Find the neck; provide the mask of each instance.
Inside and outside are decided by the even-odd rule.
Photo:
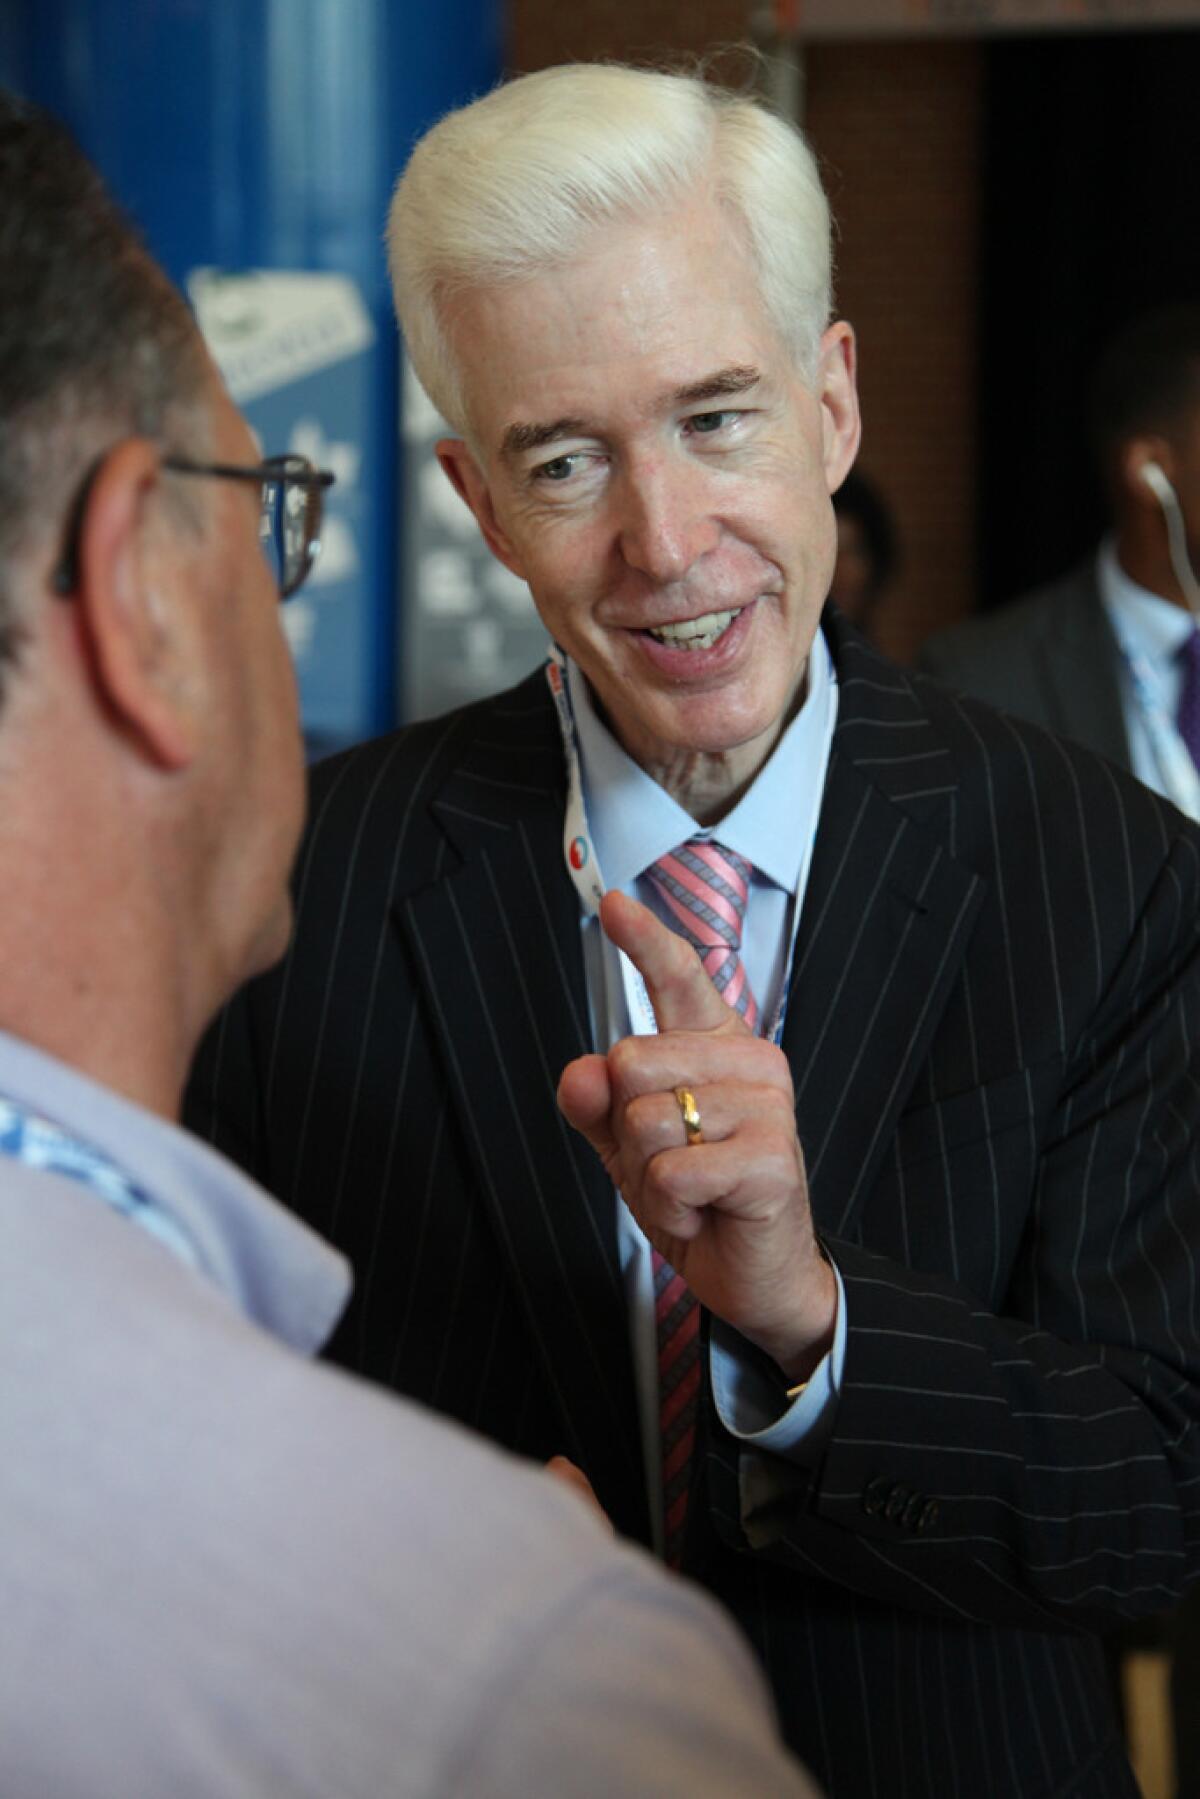
[[[702,827],[716,825],[737,805],[768,761],[783,734],[803,703],[807,690],[807,670],[803,670],[784,712],[757,736],[728,749],[713,751],[631,740],[602,709],[593,691],[593,701],[599,714],[630,757]]]
[[[1126,525],[1118,531],[1115,547],[1118,563],[1129,579],[1147,591],[1185,610],[1190,610],[1188,599],[1176,575],[1169,552],[1164,525],[1152,532]]]
[[[76,942],[66,954],[63,945],[7,931],[0,955],[0,1027],[127,1098],[169,1119],[178,1118],[194,1035],[180,1024],[178,1009],[163,1003],[154,950],[144,938],[125,952],[138,958],[136,975],[119,975],[107,957],[89,952],[102,946]]]
[[[53,1057],[111,1091],[174,1123],[178,1121],[188,1060],[172,1053],[176,1046],[164,1045],[161,1062],[153,1063],[141,1044],[133,1045],[127,1035],[105,1032],[102,1020],[92,1020],[102,1028],[85,1030],[70,1018],[48,1017],[44,1009],[31,1014],[8,1006],[0,1014],[0,1027],[12,1036]]]
[[[176,1118],[195,1040],[206,1020],[197,1003],[197,968],[202,966],[202,946],[189,942],[187,919],[194,916],[181,893],[165,888],[161,872],[168,864],[167,843],[154,832],[133,833],[121,822],[130,807],[119,780],[71,787],[31,782],[24,794],[19,780],[0,780],[0,865],[5,869],[5,903],[0,935],[0,1027],[149,1109]]]
[[[701,826],[715,825],[731,811],[749,788],[774,749],[782,730],[782,725],[776,725],[767,747],[749,758],[738,753],[753,747],[748,745],[729,752],[673,751],[660,760],[639,759],[644,770]]]
[[[191,784],[161,765],[96,702],[78,646],[73,617],[57,614],[28,652],[28,666],[6,694],[0,721],[0,866],[4,871],[4,908],[0,920],[0,1028],[163,1117],[176,1119],[195,1043],[223,994],[213,948],[222,914],[209,870],[213,860]]]

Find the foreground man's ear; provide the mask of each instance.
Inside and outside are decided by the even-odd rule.
[[[816,392],[822,408],[823,458],[828,491],[832,493],[839,487],[853,464],[861,437],[861,424],[856,383],[856,341],[852,327],[846,321],[836,321],[822,336],[816,384]]]
[[[185,767],[195,754],[194,723],[183,700],[184,596],[173,592],[164,602],[157,586],[150,538],[151,508],[160,503],[162,476],[158,449],[147,439],[127,439],[108,452],[91,478],[80,523],[74,604],[84,653],[98,702],[146,758],[166,771]]]
[[[436,452],[440,465],[456,491],[472,511],[490,551],[501,563],[522,580],[526,578],[523,566],[510,541],[497,520],[490,488],[471,449],[463,439],[447,438],[437,442]]]

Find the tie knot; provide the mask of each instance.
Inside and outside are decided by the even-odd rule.
[[[673,925],[700,953],[704,967],[725,1001],[744,1018],[752,1030],[757,1026],[757,1008],[739,953],[752,869],[748,860],[711,839],[693,838],[655,862],[646,872],[662,900]]]
[[[696,836],[656,861],[647,872],[666,904],[682,934],[704,949],[722,945],[735,951],[740,948],[752,866],[746,859],[712,840]]]

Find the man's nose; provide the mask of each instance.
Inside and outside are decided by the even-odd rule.
[[[682,580],[702,557],[717,546],[721,528],[712,508],[703,472],[683,464],[675,464],[668,458],[643,461],[623,472],[617,501],[619,542],[624,561],[660,585]]]

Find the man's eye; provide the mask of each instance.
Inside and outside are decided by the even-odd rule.
[[[555,483],[564,481],[577,472],[581,459],[578,455],[570,454],[557,457],[533,469],[534,479]]]
[[[690,416],[687,421],[688,428],[695,434],[712,434],[720,431],[739,416],[735,410],[726,410],[710,411]]]

